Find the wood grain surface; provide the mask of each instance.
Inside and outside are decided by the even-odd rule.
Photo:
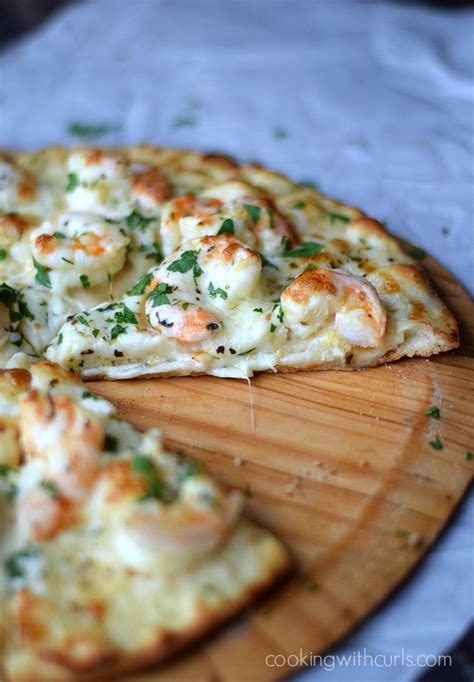
[[[310,372],[282,375],[260,375],[247,382],[210,377],[94,382],[93,389],[117,404],[125,417],[140,428],[159,426],[164,430],[166,443],[207,461],[215,475],[247,492],[247,513],[276,533],[286,544],[295,558],[296,574],[238,620],[160,668],[127,677],[135,682],[249,682],[275,680],[296,669],[290,666],[270,667],[265,663],[267,654],[298,655],[301,650],[318,654],[334,644],[391,593],[423,555],[448,520],[471,479],[474,463],[463,454],[474,449],[474,361],[469,356],[473,348],[474,307],[459,283],[429,257],[424,264],[436,288],[460,321],[462,349],[430,360],[407,360],[361,372]],[[428,418],[423,412],[433,404],[440,406],[441,419]],[[444,448],[435,451],[429,443],[439,435]]]

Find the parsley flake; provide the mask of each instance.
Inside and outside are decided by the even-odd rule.
[[[87,275],[83,274],[81,274],[79,279],[84,289],[89,288],[90,288],[91,285],[90,284],[89,278]]]
[[[215,288],[212,282],[210,282],[208,286],[208,290],[209,294],[212,298],[216,298],[218,296],[223,299],[227,299],[228,295],[226,291],[225,291],[221,288]]]
[[[440,435],[437,435],[434,440],[430,441],[429,443],[431,447],[435,450],[439,450],[438,451],[443,449],[443,444],[439,436]]]
[[[36,272],[35,277],[36,281],[42,285],[48,288],[52,288],[50,277],[48,273],[50,268],[47,268],[42,265],[33,257],[33,262]]]
[[[143,295],[146,289],[151,282],[153,278],[152,273],[147,273],[138,280],[134,286],[127,292],[126,291],[127,295],[136,296]]]
[[[322,250],[323,246],[319,243],[315,242],[303,242],[302,245],[288,251],[283,254],[284,257],[306,257],[319,254]]]
[[[137,474],[143,476],[146,480],[147,487],[146,491],[140,499],[142,501],[149,499],[153,499],[163,500],[163,485],[158,476],[153,462],[150,458],[142,455],[134,455],[132,461],[132,470]]]
[[[172,293],[177,288],[165,283],[160,283],[149,293],[148,297],[151,302],[153,307],[164,305],[169,305],[170,301],[168,295]]]
[[[116,324],[112,327],[110,335],[111,339],[111,340],[115,340],[118,336],[122,334],[127,333],[127,329],[124,325],[120,324]]]
[[[425,410],[424,414],[435,419],[439,419],[441,414],[440,411],[439,407],[432,405],[431,407]]]
[[[41,488],[45,490],[50,496],[54,498],[58,498],[60,496],[60,492],[58,487],[53,481],[47,480],[42,480],[40,483]]]
[[[167,268],[168,271],[175,272],[185,273],[192,269],[193,271],[193,276],[196,278],[202,274],[202,270],[197,263],[197,256],[199,253],[199,251],[188,250],[188,251],[183,252],[179,259],[171,263]]]
[[[147,227],[149,223],[157,219],[155,218],[148,218],[144,216],[140,213],[135,210],[126,218],[127,225],[132,229],[138,229],[144,231]]]
[[[344,215],[338,213],[332,212],[327,212],[327,214],[332,224],[336,221],[338,221],[346,223],[350,223],[351,219],[348,217]]]
[[[418,260],[421,260],[425,258],[426,254],[426,252],[422,249],[418,247],[414,246],[408,250],[408,254],[414,258]]]
[[[464,451],[463,456],[463,457],[465,461],[468,461],[472,460],[474,456],[472,452],[468,451]]]
[[[65,188],[65,192],[72,192],[79,187],[80,183],[78,175],[75,173],[69,173],[68,175],[67,184]]]
[[[2,261],[6,259],[7,257],[7,251],[4,249],[0,249],[0,261]]]
[[[234,224],[232,219],[228,218],[226,219],[225,219],[216,235],[226,234],[224,233],[231,234],[235,234]]]
[[[261,208],[258,206],[250,204],[243,204],[251,220],[255,223],[259,222],[261,212]]]
[[[6,572],[9,578],[23,577],[25,575],[24,560],[39,556],[42,551],[37,547],[29,546],[10,555],[5,562],[5,566]]]

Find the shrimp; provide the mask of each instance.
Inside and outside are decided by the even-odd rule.
[[[170,490],[166,472],[155,458],[140,456],[141,470],[137,473],[133,463],[125,460],[111,462],[103,472],[94,493],[93,510],[96,515],[107,514],[109,519],[111,504],[115,507],[112,523],[115,527],[114,542],[124,561],[136,567],[141,567],[158,562],[164,568],[189,563],[212,551],[223,541],[240,514],[242,506],[242,496],[238,491],[225,489],[201,473],[189,476],[181,483],[174,481],[178,488]],[[150,497],[145,496],[150,476],[157,482],[159,495]],[[141,473],[145,461],[147,473]]]
[[[242,240],[261,251],[268,256],[281,255],[282,245],[289,246],[295,245],[299,241],[298,236],[291,222],[280,212],[272,199],[263,191],[245,182],[238,182],[234,181],[221,184],[205,191],[202,196],[218,198],[225,202],[229,205],[244,211],[246,225],[251,235],[250,241],[246,232],[241,235]]]
[[[248,225],[248,215],[242,204],[227,200],[224,192],[222,196],[199,196],[186,195],[169,202],[164,206],[160,228],[162,248],[165,255],[169,255],[179,247],[183,242],[200,237],[219,234],[221,230],[235,234],[244,241],[251,245],[255,244],[255,238]]]
[[[99,421],[75,402],[73,397],[61,394],[43,394],[34,388],[24,395],[20,402],[20,422],[23,447],[28,460],[39,460],[43,466],[45,478],[53,482],[64,496],[73,500],[81,499],[91,488],[98,474],[98,456],[104,445],[104,430]]]
[[[284,315],[284,325],[295,334],[303,337],[313,335],[315,331],[330,327],[343,339],[353,345],[364,347],[378,347],[382,341],[386,325],[386,312],[375,288],[368,281],[340,270],[323,269],[303,271],[281,294],[281,304]]]
[[[79,212],[71,212],[62,215],[55,223],[46,222],[32,233],[34,259],[42,266],[47,268],[54,288],[91,287],[103,284],[112,276],[124,268],[130,239],[124,227],[119,224],[107,222],[103,217],[93,213]]]
[[[181,305],[176,305],[164,304],[154,308],[153,299],[148,298],[146,305],[146,313],[151,327],[159,330],[168,337],[184,343],[196,343],[201,342],[212,336],[221,326],[216,317],[210,312],[204,308],[193,304],[185,305],[185,309]]]
[[[12,157],[5,155],[0,155],[0,205],[5,213],[16,210],[18,201],[25,203],[31,201],[36,193],[36,184],[32,176],[17,165]]]
[[[117,218],[128,216],[133,210],[156,210],[172,191],[168,182],[157,169],[145,164],[133,164],[127,156],[109,154],[97,149],[84,149],[70,154],[68,165],[69,175],[76,179],[74,184],[67,193],[66,197],[69,207],[73,210],[87,209],[105,213],[109,216]]]
[[[145,168],[134,173],[132,183],[131,193],[132,197],[136,199],[144,206],[151,208],[167,199],[171,193],[171,189],[170,185],[160,173],[154,168]]]
[[[21,398],[19,419],[21,432],[21,441],[29,466],[23,468],[22,474],[25,478],[16,507],[17,522],[20,535],[24,541],[41,541],[50,539],[74,522],[78,505],[84,500],[95,484],[100,470],[98,456],[104,445],[104,431],[99,422],[79,406],[73,397],[62,394],[44,394],[33,388]]]

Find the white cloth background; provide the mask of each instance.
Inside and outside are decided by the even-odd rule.
[[[66,8],[40,29],[0,54],[0,146],[26,148],[77,141],[66,132],[70,121],[119,124],[121,128],[99,139],[110,145],[143,142],[225,151],[241,159],[254,159],[299,179],[312,179],[323,191],[356,205],[387,223],[389,229],[431,252],[472,291],[473,287],[474,236],[473,223],[473,77],[474,12],[470,11],[442,11],[402,4],[305,0],[104,0]],[[365,649],[372,654],[437,654],[461,634],[473,612],[473,532],[474,506],[472,498],[407,585],[337,650],[340,654]],[[340,682],[413,680],[416,670],[399,664],[384,668],[337,667],[332,673],[319,668],[299,675],[298,679]],[[178,118],[192,118],[194,125],[175,125]]]

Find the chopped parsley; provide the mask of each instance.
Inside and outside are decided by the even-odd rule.
[[[85,314],[78,314],[80,315],[76,315],[76,320],[80,322],[82,324],[86,326],[90,326],[85,316]]]
[[[146,245],[142,244],[140,247],[140,251],[144,252],[148,252],[146,258],[149,259],[154,259],[157,264],[161,263],[163,259],[163,255],[159,246],[157,242],[154,242],[150,245]]]
[[[193,271],[193,276],[196,278],[202,274],[202,270],[197,262],[197,256],[199,253],[199,251],[188,250],[188,251],[183,252],[179,259],[171,263],[167,268],[168,271],[175,272],[185,273],[192,269]]]
[[[424,414],[435,419],[439,419],[441,414],[440,411],[439,407],[432,405],[431,407],[425,410]]]
[[[6,259],[7,257],[7,251],[4,249],[0,249],[0,261],[2,261]]]
[[[218,296],[223,299],[227,299],[228,297],[228,293],[221,288],[218,288],[214,287],[213,283],[211,281],[208,286],[208,290],[209,294],[212,298],[216,298]]]
[[[83,274],[81,274],[79,279],[84,289],[85,288],[90,288],[90,283],[89,278],[87,275]]]
[[[67,131],[71,136],[86,138],[98,137],[110,132],[114,132],[120,130],[120,125],[111,123],[89,124],[74,121],[69,123],[67,127]]]
[[[189,302],[186,302],[182,304],[182,309],[186,311],[188,308],[190,304]]]
[[[130,290],[126,292],[127,295],[136,296],[143,295],[147,287],[152,281],[153,277],[151,273],[147,273],[138,280],[134,286]]]
[[[266,208],[266,212],[268,217],[269,227],[273,230],[275,226],[274,221],[274,214],[272,210],[268,208]]]
[[[37,557],[41,554],[41,550],[37,547],[33,546],[29,546],[10,555],[5,562],[5,566],[6,572],[9,578],[23,577],[25,573],[23,562],[30,558]]]
[[[33,262],[36,272],[35,277],[36,281],[42,285],[48,288],[52,288],[52,286],[49,274],[49,269],[41,265],[33,256]]]
[[[110,335],[111,340],[115,340],[118,336],[122,334],[127,333],[127,327],[121,324],[116,324],[112,327]]]
[[[57,341],[57,345],[60,345],[62,343],[63,339],[63,334],[61,331],[58,335]]]
[[[194,126],[198,123],[197,122],[196,118],[192,116],[182,116],[174,119],[173,123],[173,127],[175,128],[190,127]]]
[[[83,391],[81,398],[84,399],[89,399],[98,400],[99,398],[99,397],[89,391]]]
[[[277,327],[278,326],[272,323],[270,326],[270,333],[274,333],[275,329],[276,330]]]
[[[261,308],[255,308],[254,307],[253,312],[262,313],[263,313],[263,309]]]
[[[149,223],[157,219],[155,218],[148,218],[144,216],[140,213],[135,210],[126,218],[127,225],[132,229],[138,229],[144,231],[147,227]]]
[[[409,533],[407,530],[403,529],[397,529],[395,532],[395,536],[401,539],[405,539],[408,538],[409,534]]]
[[[132,461],[132,470],[137,474],[143,476],[146,480],[147,487],[146,491],[140,499],[142,501],[149,499],[153,499],[163,500],[163,485],[157,474],[153,461],[148,457],[141,455],[134,455]]]
[[[284,139],[288,137],[288,132],[285,128],[281,127],[277,127],[273,129],[273,136],[277,139]]]
[[[303,242],[302,245],[290,250],[284,252],[283,257],[305,257],[315,255],[321,252],[323,247],[320,243],[314,242]]]
[[[65,234],[64,233],[59,231],[55,231],[53,234],[54,237],[59,240],[62,240],[67,238]]]
[[[53,481],[47,480],[42,480],[40,483],[41,488],[45,490],[50,496],[54,498],[58,498],[60,496],[60,492],[58,487]]]
[[[414,246],[408,250],[408,254],[414,258],[420,260],[425,258],[426,254],[426,252],[422,249],[418,247]]]
[[[437,435],[434,440],[430,441],[429,443],[431,447],[435,450],[442,450],[443,448],[443,444],[439,436],[440,435]]]
[[[128,308],[124,303],[121,303],[121,309],[114,314],[114,318],[116,322],[126,324],[132,324],[137,325],[138,321],[133,311]]]
[[[24,317],[33,321],[35,318],[33,314],[29,309],[23,298],[23,292],[19,289],[17,290],[5,283],[1,283],[0,286],[0,300],[8,310],[10,322],[20,322]]]
[[[69,173],[68,176],[67,183],[65,188],[65,192],[73,192],[80,184],[79,178],[77,174],[75,173]]]
[[[168,295],[172,293],[177,288],[165,283],[159,283],[150,293],[148,297],[151,302],[153,307],[164,305],[169,305],[170,301]]]
[[[251,353],[256,350],[256,347],[255,347],[248,349],[248,350],[238,354],[238,356],[244,356]]]
[[[463,456],[463,457],[465,461],[468,461],[472,460],[474,456],[472,452],[468,451],[464,451]]]
[[[255,223],[259,222],[261,212],[261,208],[258,206],[250,204],[243,204],[251,220]]]
[[[232,219],[228,218],[223,221],[223,222],[218,232],[217,231],[217,235],[226,234],[224,233],[231,234],[235,234],[234,224]]]
[[[13,468],[8,465],[4,464],[0,464],[0,476],[4,477],[8,475],[9,471],[13,470]]]
[[[299,210],[305,208],[305,204],[306,205],[304,201],[300,201],[293,204],[292,209],[295,210]]]
[[[332,223],[336,221],[338,221],[346,223],[350,223],[351,219],[348,217],[344,215],[337,213],[328,211],[327,214],[331,222]]]

